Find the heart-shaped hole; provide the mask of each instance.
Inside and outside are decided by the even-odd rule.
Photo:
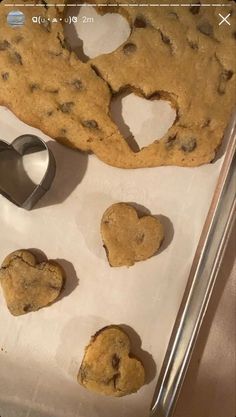
[[[151,99],[147,99],[136,94],[134,92],[126,91],[113,97],[110,107],[110,113],[111,117],[118,127],[121,133],[127,141],[129,145],[134,152],[138,152],[140,149],[149,145],[155,140],[162,138],[173,124],[176,118],[176,112],[170,102],[159,98],[158,94]]]
[[[110,53],[115,50],[127,40],[130,35],[131,30],[127,20],[119,14],[115,13],[108,13],[104,15],[99,15],[94,8],[85,5],[79,8],[77,7],[68,7],[67,18],[73,18],[72,24],[65,24],[64,31],[66,41],[82,61],[86,61],[90,58],[94,58],[102,54]]]

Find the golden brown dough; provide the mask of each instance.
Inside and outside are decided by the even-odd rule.
[[[105,395],[118,397],[130,394],[135,392],[145,383],[145,372],[141,361],[130,354],[130,342],[129,338],[123,330],[118,326],[111,325],[100,330],[92,337],[90,343],[87,347],[85,353],[78,375],[78,382],[86,388],[97,393]]]
[[[53,302],[60,295],[64,281],[64,275],[60,266],[53,262],[44,262],[37,264],[35,256],[30,251],[24,250],[18,250],[7,256],[3,262],[0,271],[0,281],[8,308],[11,313],[16,316],[24,314],[28,312],[35,311]]]
[[[152,215],[146,215],[140,218],[135,208],[128,204],[124,203],[116,203],[109,207],[105,212],[101,221],[101,235],[110,265],[116,267],[125,265],[130,266],[134,264],[135,262],[145,260],[154,255],[159,248],[164,238],[164,230],[160,221]]]
[[[236,92],[235,29],[236,7],[234,2],[229,2],[230,7],[220,7],[222,15],[231,14],[230,18],[231,26],[219,24],[219,7],[202,7],[198,6],[184,7],[125,7],[126,0],[120,0],[120,7],[107,7],[98,9],[103,13],[114,11],[123,14],[127,19],[132,29],[129,39],[115,51],[83,63],[67,47],[61,22],[51,24],[47,21],[41,25],[32,23],[32,17],[40,14],[44,19],[57,17],[65,11],[65,7],[47,6],[47,2],[43,0],[44,7],[17,7],[26,15],[26,24],[21,29],[13,29],[7,25],[7,13],[11,11],[11,7],[3,7],[9,0],[4,0],[0,6],[0,104],[8,107],[21,119],[28,124],[40,129],[51,137],[69,146],[85,151],[93,151],[104,163],[123,168],[135,168],[165,165],[196,166],[212,161],[222,140],[223,133],[233,109]],[[153,143],[137,152],[133,152],[110,117],[109,110],[112,95],[127,87],[148,99],[168,99],[177,112],[176,122],[161,139],[157,137]]]

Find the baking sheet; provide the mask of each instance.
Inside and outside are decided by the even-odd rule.
[[[51,189],[32,211],[28,212],[16,207],[0,195],[0,253],[1,259],[14,250],[21,248],[34,248],[46,254],[48,258],[58,260],[67,272],[67,282],[65,290],[60,299],[48,308],[19,317],[10,316],[1,294],[0,304],[0,417],[121,417],[147,417],[156,382],[186,283],[194,254],[221,167],[222,157],[211,164],[196,168],[165,167],[134,170],[123,170],[105,165],[93,155],[88,156],[61,146],[37,130],[21,123],[9,110],[0,107],[0,138],[10,142],[22,133],[33,133],[44,139],[54,154],[57,164],[57,173]],[[121,398],[107,398],[89,392],[77,384],[76,377],[86,346],[92,334],[102,327],[110,324],[123,324],[131,338],[134,352],[142,359],[147,371],[147,384],[136,394]],[[143,206],[155,215],[160,215],[165,227],[166,235],[164,243],[159,253],[147,261],[138,263],[130,268],[110,268],[102,244],[99,231],[101,215],[108,206],[118,201],[131,202]],[[132,117],[133,101],[123,106],[123,117]],[[172,121],[171,110],[162,108],[162,117]],[[156,135],[158,126],[152,126]],[[90,30],[90,36],[97,34]],[[148,109],[146,117],[151,117]]]

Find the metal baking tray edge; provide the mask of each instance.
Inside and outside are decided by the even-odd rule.
[[[156,387],[150,411],[150,417],[171,417],[173,413],[188,367],[191,357],[209,302],[218,273],[235,217],[236,197],[235,199],[236,181],[235,156],[236,142],[236,111],[235,111],[225,132],[224,140],[227,144],[224,159],[214,194],[195,254],[188,280],[186,288],[168,346]]]

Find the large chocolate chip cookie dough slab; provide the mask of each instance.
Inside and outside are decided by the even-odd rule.
[[[24,133],[40,135],[53,152],[58,168],[55,179],[50,190],[32,211],[26,212],[16,207],[0,195],[0,245],[1,259],[18,248],[39,248],[51,259],[55,259],[65,267],[67,279],[64,293],[60,299],[47,308],[15,318],[8,312],[2,293],[0,297],[0,416],[5,417],[50,417],[148,417],[153,394],[191,267],[193,258],[224,157],[199,168],[180,169],[174,166],[155,169],[115,169],[103,163],[98,158],[65,147],[16,118],[8,109],[0,106],[0,137],[10,143],[12,139]],[[118,398],[111,398],[93,394],[79,385],[76,379],[84,353],[84,349],[93,333],[111,324],[128,325],[131,329],[125,329],[131,338],[133,353],[142,360],[147,374],[147,383],[137,393]],[[130,268],[123,267],[111,268],[107,260],[100,233],[100,221],[106,209],[117,202],[137,203],[136,209],[148,208],[153,215],[160,215],[165,229],[165,238],[158,254],[143,262],[138,262]],[[152,354],[154,365],[150,358],[147,353]]]
[[[27,21],[21,29],[13,29],[8,26],[6,19],[8,12],[12,10],[11,7],[4,7],[3,1],[0,10],[0,103],[8,107],[24,122],[40,129],[51,137],[71,146],[86,151],[91,149],[91,141],[95,140],[100,141],[102,137],[100,126],[105,126],[107,137],[111,134],[113,127],[107,123],[107,113],[110,96],[109,87],[95,73],[90,66],[79,61],[76,56],[68,51],[65,44],[62,24],[46,22],[42,24],[34,24],[31,19],[35,15],[46,19],[49,17],[58,16],[58,11],[56,7],[18,7],[25,15]]]
[[[235,56],[236,51],[235,26],[236,7],[234,2],[229,2],[230,7],[202,7],[198,6],[186,7],[131,7],[121,6],[127,1],[121,0],[120,7],[116,10],[127,18],[130,23],[132,30],[130,38],[115,52],[95,58],[92,62],[94,66],[101,75],[109,84],[113,92],[117,93],[126,86],[139,91],[146,97],[158,97],[170,100],[177,113],[177,117],[173,126],[160,141],[143,150],[136,157],[138,161],[142,154],[149,161],[149,165],[155,165],[154,160],[157,154],[161,155],[163,164],[168,163],[179,165],[198,165],[212,160],[216,150],[222,139],[222,135],[232,110],[235,98],[236,89],[235,74],[236,61]],[[232,26],[219,26],[219,10],[224,16],[231,12],[230,22]],[[99,9],[104,12],[105,7]],[[147,3],[157,3],[153,1]]]
[[[21,120],[40,129],[51,137],[69,146],[85,151],[92,151],[104,162],[116,167],[133,168],[166,165],[195,166],[212,161],[221,142],[224,130],[232,110],[235,93],[235,62],[234,58],[235,36],[232,29],[235,12],[235,7],[232,3],[232,25],[221,30],[218,26],[217,8],[182,8],[134,7],[102,8],[101,12],[115,11],[127,17],[132,29],[130,38],[114,52],[100,56],[86,63],[82,63],[73,52],[67,48],[61,23],[41,25],[33,24],[31,18],[39,8],[29,7],[19,8],[26,16],[26,24],[22,29],[14,30],[7,25],[6,17],[11,8],[4,6],[4,0],[0,7],[0,103],[11,109]],[[148,98],[164,98],[169,100],[176,109],[177,113],[176,121],[163,138],[159,138],[152,144],[136,152],[132,151],[109,116],[109,107],[112,95],[127,87]],[[53,17],[65,12],[62,7],[48,7],[40,7],[40,14],[45,17]]]

